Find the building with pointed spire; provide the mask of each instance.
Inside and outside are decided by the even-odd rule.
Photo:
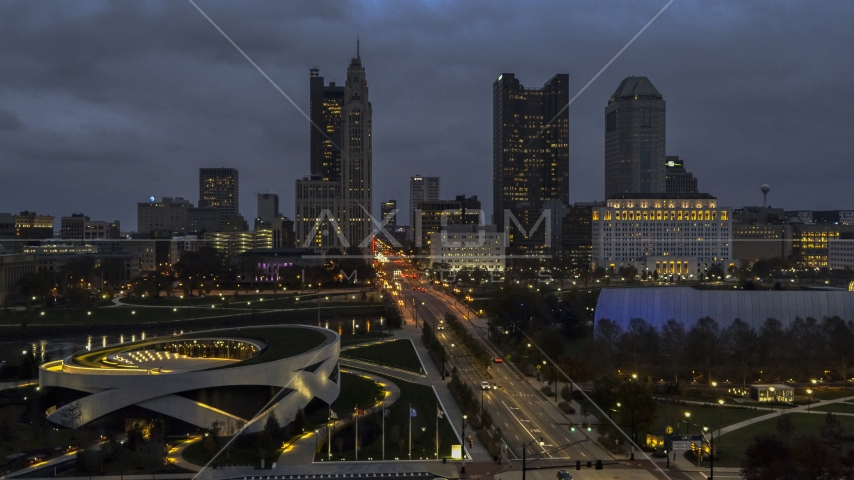
[[[316,67],[310,70],[311,176],[296,181],[296,240],[299,245],[320,252],[335,248],[343,250],[349,247],[360,247],[371,235],[372,195],[372,107],[369,99],[368,86],[357,40],[356,56],[351,60],[344,85],[339,87],[333,82],[326,86]]]

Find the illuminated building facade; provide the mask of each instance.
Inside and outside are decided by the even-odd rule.
[[[424,202],[434,202],[439,200],[440,196],[440,177],[429,177],[420,175],[416,175],[410,178],[409,215],[409,223],[410,227],[414,227],[415,223],[415,211],[419,203]],[[414,229],[410,228],[410,235]]]
[[[310,73],[311,116],[311,176],[296,182],[296,234],[298,245],[321,253],[333,248],[360,247],[371,236],[372,194],[372,106],[369,100],[368,85],[357,45],[356,57],[351,59],[343,89],[332,84],[325,86],[316,68]]]
[[[382,203],[381,206],[381,218],[378,220],[383,221],[387,216],[391,215],[389,221],[385,225],[388,232],[393,232],[397,224],[396,219],[397,219],[397,215],[395,211],[397,210],[397,204],[396,200],[389,200]]]
[[[854,234],[854,226],[850,226],[825,223],[817,223],[813,224],[795,224],[793,232],[793,252],[796,268],[819,268],[830,267],[829,258],[829,244],[840,239],[842,235],[849,235]]]
[[[53,238],[53,229],[54,217],[49,215],[39,215],[34,212],[25,211],[15,215],[15,236],[20,239],[48,239]]]
[[[556,74],[540,88],[525,88],[512,73],[504,73],[493,83],[493,222],[498,228],[508,234],[511,247],[518,247],[526,249],[539,248],[546,242],[542,235],[530,237],[506,232],[512,223],[505,225],[506,213],[512,214],[525,229],[530,229],[541,216],[543,204],[552,199],[568,204],[569,200],[569,129],[568,122],[569,82],[567,74]]]
[[[632,76],[623,80],[609,100],[605,110],[605,197],[610,198],[616,194],[639,193],[666,193],[665,174],[666,118],[666,104],[661,94],[647,77],[638,77]]]
[[[218,222],[222,222],[227,218],[239,215],[239,183],[238,170],[234,168],[200,168],[199,179],[199,198],[198,207],[203,208],[211,207],[216,209],[218,213]]]
[[[491,271],[504,271],[506,257],[504,244],[503,231],[499,232],[494,225],[481,226],[475,225],[452,225],[439,232],[430,235],[430,265],[441,264],[443,268],[456,271],[481,269]]]
[[[703,274],[713,266],[720,266],[725,272],[732,258],[732,230],[731,209],[718,206],[716,198],[708,194],[625,194],[615,195],[608,199],[605,207],[592,208],[593,236],[593,266],[606,268],[615,273],[620,267],[634,266],[640,274],[644,271],[690,278]]]
[[[442,231],[446,227],[450,225],[485,225],[486,221],[477,196],[466,197],[462,195],[453,200],[443,200],[428,202],[422,202],[417,205],[414,229],[415,246],[418,252],[427,254],[430,250],[431,236]]]

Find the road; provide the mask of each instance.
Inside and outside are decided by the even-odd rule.
[[[418,322],[425,321],[433,325],[438,337],[445,347],[449,365],[457,368],[462,380],[469,383],[476,391],[481,390],[483,404],[492,416],[495,425],[501,428],[503,438],[509,449],[508,456],[514,460],[521,460],[523,453],[523,444],[531,443],[526,449],[529,463],[532,457],[565,459],[573,463],[577,460],[584,462],[598,459],[611,460],[612,456],[587,437],[587,432],[580,430],[571,433],[568,426],[569,421],[558,409],[553,400],[549,400],[509,362],[493,363],[487,371],[478,371],[457,340],[453,338],[449,330],[436,331],[437,321],[447,313],[453,313],[459,318],[464,318],[465,309],[459,310],[440,293],[434,291],[427,285],[413,279],[397,278],[402,282],[406,308],[412,308],[413,298],[417,305]],[[469,331],[477,336],[486,335],[485,327],[469,321],[465,321]],[[497,384],[499,389],[479,390],[484,379]],[[412,290],[413,286],[425,286],[426,292]],[[538,444],[541,437],[545,445]],[[495,357],[500,355],[493,351]]]

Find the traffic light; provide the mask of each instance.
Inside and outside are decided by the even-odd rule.
[[[596,462],[595,469],[598,470],[602,470],[603,468],[603,464],[601,460],[597,460]]]
[[[591,461],[587,461],[586,467],[589,468],[592,466],[592,462]]]
[[[569,429],[572,433],[573,432],[576,430],[575,426],[573,422],[570,422],[569,425]]]
[[[588,432],[592,431],[592,425],[593,424],[589,423],[587,425],[587,430]]]
[[[582,461],[578,460],[576,462],[576,470],[580,470],[581,468],[581,462]]]

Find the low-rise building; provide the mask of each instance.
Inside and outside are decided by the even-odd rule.
[[[432,234],[430,238],[430,264],[440,264],[451,270],[471,270],[480,269],[490,271],[501,271],[505,270],[506,260],[504,238],[504,232],[498,232],[495,225],[480,226],[476,225],[451,225],[438,232]]]
[[[828,242],[828,267],[831,269],[843,270],[848,269],[854,269],[854,239],[836,239]]]
[[[750,398],[759,402],[792,402],[794,399],[794,388],[784,384],[758,384],[749,386]]]
[[[829,244],[845,235],[854,235],[854,226],[850,226],[831,223],[813,223],[809,224],[793,224],[793,257],[797,268],[820,268],[829,267]]]
[[[53,238],[54,217],[49,215],[39,215],[34,212],[24,211],[15,216],[15,234],[17,238],[24,239],[48,239]]]
[[[24,299],[19,287],[19,282],[22,277],[37,270],[38,266],[35,254],[12,254],[10,255],[0,255],[0,304],[5,305],[10,305],[21,301]]]
[[[107,286],[118,289],[123,287],[140,275],[139,262],[137,257],[131,253],[85,253],[81,254],[43,254],[37,256],[38,270],[61,271],[67,263],[83,259],[90,258],[94,261],[94,268],[100,272],[99,281],[103,281],[103,285],[87,285],[91,288],[100,289]]]

